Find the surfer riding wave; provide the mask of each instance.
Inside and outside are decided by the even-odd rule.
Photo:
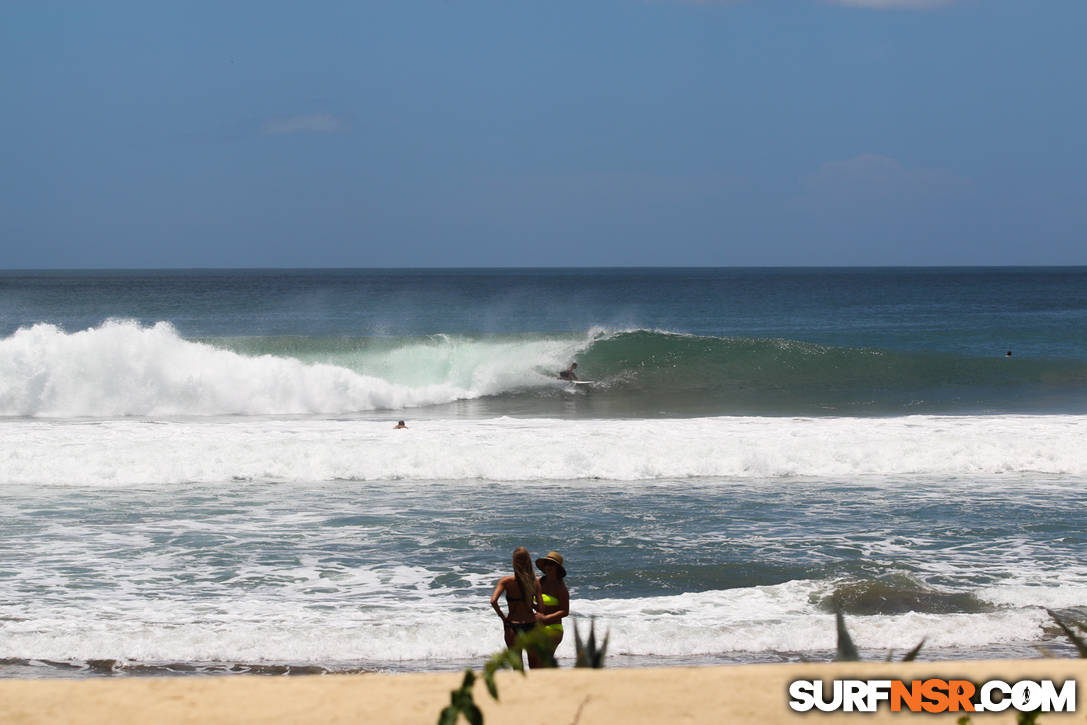
[[[558,378],[567,381],[578,381],[580,379],[575,372],[577,366],[577,362],[572,362],[570,366],[558,373]]]

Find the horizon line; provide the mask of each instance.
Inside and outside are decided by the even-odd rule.
[[[436,271],[579,271],[602,270],[772,270],[776,269],[811,270],[824,270],[837,269],[860,270],[898,269],[903,270],[966,269],[1087,269],[1087,264],[932,264],[910,265],[867,265],[857,264],[835,265],[638,265],[532,266],[503,265],[489,266],[347,266],[180,266],[156,267],[46,267],[0,268],[0,274],[38,272],[229,272],[360,271]]]

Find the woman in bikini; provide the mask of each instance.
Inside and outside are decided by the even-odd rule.
[[[503,621],[504,627],[504,637],[507,647],[512,647],[518,634],[530,631],[536,627],[537,621],[536,611],[541,608],[540,582],[535,575],[530,554],[524,547],[519,547],[513,551],[512,561],[514,573],[503,577],[497,582],[491,598],[491,606]],[[509,614],[503,612],[498,602],[504,592]],[[529,651],[529,667],[538,666],[535,655]]]
[[[564,632],[561,619],[569,615],[569,592],[563,580],[566,575],[566,571],[563,565],[563,557],[557,552],[552,551],[545,557],[536,560],[536,565],[544,572],[544,576],[539,580],[541,605],[535,619],[552,642],[550,662],[554,663],[554,651],[562,640]]]

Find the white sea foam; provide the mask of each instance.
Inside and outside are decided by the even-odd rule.
[[[709,477],[738,478],[894,476],[1081,476],[1087,473],[1087,416],[912,417],[875,419],[713,418],[672,420],[424,419],[410,421],[408,430],[393,430],[391,421],[306,419],[284,420],[232,419],[57,421],[14,419],[0,421],[0,483],[130,485],[243,480],[295,481],[360,480],[442,480],[475,479],[501,481],[604,479],[629,481]]]
[[[332,606],[313,596],[235,596],[229,601],[195,603],[181,599],[140,599],[124,597],[63,608],[40,603],[5,609],[4,639],[0,642],[0,657],[57,660],[117,659],[123,662],[220,662],[333,663],[480,658],[503,647],[499,622],[487,606],[465,607],[463,601],[423,589],[416,598],[400,598],[395,607],[354,606],[345,601]],[[832,650],[836,647],[834,617],[812,606],[809,595],[822,589],[819,582],[797,581],[780,585],[635,599],[574,600],[573,613],[580,616],[583,634],[587,617],[596,616],[598,629],[611,631],[609,652],[616,655],[677,656]],[[1003,643],[1026,643],[1044,640],[1045,611],[1038,609],[1018,609],[976,614],[915,614],[849,617],[848,624],[856,644],[861,648],[906,650],[924,638],[928,648],[977,648]],[[573,634],[562,642],[558,654],[565,659],[573,655]]]
[[[0,521],[12,521],[5,576],[0,577],[0,658],[62,660],[115,659],[125,662],[257,662],[356,666],[403,661],[408,668],[481,658],[502,647],[499,623],[486,603],[499,572],[492,552],[479,553],[498,530],[531,530],[537,521],[533,513],[504,511],[509,489],[502,486],[404,481],[396,484],[210,485],[92,491],[43,486],[7,486],[0,497]],[[848,560],[905,571],[933,592],[971,593],[995,606],[992,611],[850,615],[848,627],[862,650],[905,650],[926,638],[926,647],[961,653],[1024,651],[1047,638],[1045,605],[1069,609],[1087,604],[1087,577],[1077,553],[1041,536],[1033,540],[996,522],[1001,531],[943,549],[925,530],[883,531],[879,515],[862,518],[840,532],[841,521],[783,528],[762,516],[738,516],[747,506],[721,512],[715,523],[657,529],[649,520],[690,521],[692,507],[713,507],[745,490],[756,501],[801,497],[802,516],[820,522],[819,499],[838,507],[834,482],[806,482],[820,489],[801,496],[803,482],[785,480],[754,487],[747,481],[716,494],[713,482],[654,486],[628,499],[630,524],[590,521],[592,535],[571,517],[562,534],[582,543],[568,553],[574,614],[612,632],[610,653],[637,657],[758,659],[780,653],[828,652],[835,646],[833,617],[820,605],[858,577],[849,573],[761,586],[721,588],[730,575],[709,565],[716,550],[752,551],[736,560],[770,577],[799,555],[810,572]],[[912,493],[939,501],[971,491],[979,501],[1006,510],[1038,496],[1033,479],[941,482],[868,481],[866,495],[874,499]],[[601,482],[581,481],[546,487],[556,511],[591,505]],[[666,557],[674,561],[647,590],[667,592],[648,596],[644,573]],[[1069,481],[1044,496],[1050,506],[1078,484]],[[592,550],[607,541],[608,553],[591,564]],[[602,498],[614,501],[625,485],[612,485]],[[574,650],[568,636],[559,651],[568,661]],[[516,487],[529,501],[538,493],[527,484]],[[798,553],[797,538],[807,548],[826,557]]]
[[[834,616],[816,608],[811,601],[829,590],[824,582],[796,581],[778,585],[638,599],[585,601],[578,612],[609,622],[615,632],[613,652],[637,655],[662,655],[709,654],[733,651],[754,652],[832,650],[837,646]],[[1029,641],[1042,638],[1045,613],[1039,609],[1018,609],[988,613],[925,614],[921,613],[848,617],[848,627],[857,647],[909,649],[923,638],[931,648],[969,648],[1004,642]]]
[[[1003,607],[1046,607],[1058,609],[1087,606],[1087,586],[1081,571],[1072,571],[1070,566],[1061,570],[1047,572],[1044,581],[1038,581],[1039,576],[1027,577],[1013,577],[999,585],[982,588],[975,594],[981,599]]]
[[[96,328],[70,333],[44,323],[21,329],[0,341],[0,416],[93,417],[144,415],[193,415],[338,413],[431,405],[495,394],[511,389],[553,384],[540,368],[558,368],[577,350],[578,343],[559,340],[459,343],[447,339],[430,345],[423,342],[365,356],[367,375],[341,365],[303,362],[295,358],[269,355],[249,356],[181,338],[169,323],[161,322],[147,328],[131,321],[110,321]]]

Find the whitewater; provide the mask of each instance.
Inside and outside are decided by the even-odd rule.
[[[655,345],[668,344],[672,362],[692,343],[704,349],[727,341],[661,332],[591,330],[579,336],[474,339],[444,335],[373,342],[282,339],[261,343],[282,354],[251,354],[228,349],[238,341],[211,343],[183,339],[171,324],[116,320],[70,334],[49,323],[20,329],[0,343],[0,483],[132,485],[250,480],[297,481],[414,479],[508,481],[599,479],[631,481],[706,477],[753,478],[803,476],[1026,474],[1083,475],[1087,473],[1086,418],[1072,415],[731,416],[642,419],[450,416],[442,404],[503,396],[562,405],[586,405],[585,395],[630,394],[636,370],[620,367],[603,374],[594,391],[571,389],[550,373],[568,359],[639,337]],[[392,412],[415,415],[407,435],[391,431]],[[812,346],[795,345],[793,364],[810,356]],[[735,342],[726,352],[738,355]]]
[[[70,334],[49,323],[20,329],[0,343],[0,415],[63,417],[93,416],[335,413],[422,406],[498,393],[511,387],[547,381],[536,369],[541,363],[554,365],[577,348],[553,344],[477,344],[465,354],[443,336],[433,344],[418,343],[386,352],[367,362],[378,371],[368,375],[337,364],[308,362],[293,357],[272,355],[244,355],[206,343],[182,339],[170,323],[161,322],[145,327],[122,319]],[[402,378],[433,372],[432,381],[413,385],[391,381],[378,375],[389,368]]]
[[[105,672],[344,671],[460,668],[501,648],[501,630],[485,602],[514,541],[541,552],[555,546],[566,552],[576,613],[583,627],[592,616],[611,631],[613,665],[783,661],[830,657],[834,647],[833,601],[841,601],[864,656],[882,658],[890,648],[903,652],[925,638],[928,657],[1035,656],[1037,646],[1066,651],[1042,607],[1078,612],[1087,596],[1087,568],[1081,555],[1082,488],[1063,476],[973,476],[932,483],[928,477],[677,479],[638,483],[592,480],[520,483],[466,480],[276,482],[260,480],[114,486],[0,484],[0,515],[4,523],[0,673],[9,676],[77,676]],[[558,651],[568,665],[573,653],[569,640]],[[550,511],[547,529],[529,524]]]
[[[0,482],[43,485],[150,485],[244,481],[323,481],[474,480],[494,482],[519,482],[599,479],[634,482],[711,477],[737,479],[752,478],[891,476],[1052,475],[1087,476],[1087,419],[1075,416],[942,417],[910,416],[890,419],[715,418],[656,421],[610,421],[496,418],[472,420],[419,419],[409,421],[409,432],[391,430],[394,420],[338,419],[251,420],[149,419],[130,420],[0,421]]]
[[[502,647],[501,628],[487,601],[515,546],[564,553],[577,621],[611,629],[611,665],[794,661],[831,658],[839,606],[866,659],[926,642],[922,658],[1025,657],[1069,651],[1044,608],[1087,619],[1087,338],[1087,270],[990,270],[201,271],[0,274],[0,676],[456,669]],[[555,376],[573,360],[593,385],[574,388]],[[569,665],[574,649],[567,637],[557,655]]]

